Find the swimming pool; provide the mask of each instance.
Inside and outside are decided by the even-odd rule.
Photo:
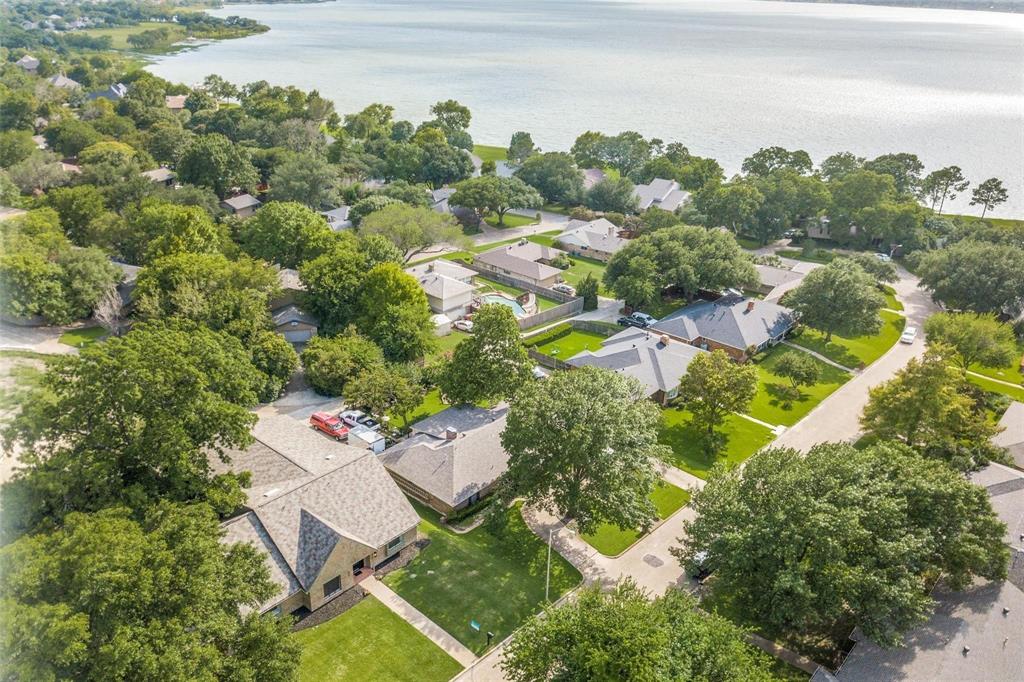
[[[518,301],[494,294],[488,294],[481,297],[485,304],[491,304],[496,303],[510,307],[517,318],[526,316],[526,311]]]

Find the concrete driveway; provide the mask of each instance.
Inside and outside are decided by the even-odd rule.
[[[798,423],[787,430],[770,445],[776,447],[791,447],[805,452],[815,444],[823,442],[854,442],[861,436],[859,418],[868,400],[869,389],[891,379],[911,358],[923,355],[925,346],[922,328],[925,320],[938,310],[928,293],[918,287],[918,279],[902,268],[898,268],[899,280],[893,285],[897,298],[903,305],[907,326],[917,327],[918,335],[913,344],[896,343],[888,352],[825,399]]]

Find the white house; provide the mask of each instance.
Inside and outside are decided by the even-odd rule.
[[[473,297],[474,285],[471,280],[476,273],[472,270],[448,261],[440,259],[410,267],[405,272],[416,278],[427,297],[431,310],[438,315],[445,315],[450,321],[466,316]]]
[[[639,184],[634,187],[634,194],[638,199],[638,210],[643,211],[649,208],[654,207],[669,211],[673,211],[684,203],[689,198],[690,194],[681,188],[676,181],[657,178],[645,185]]]

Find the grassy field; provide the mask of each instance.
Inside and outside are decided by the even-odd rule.
[[[604,335],[579,329],[576,329],[568,335],[550,342],[535,346],[536,350],[541,353],[560,360],[567,360],[583,350],[597,351],[607,337]]]
[[[504,223],[499,225],[497,214],[491,214],[485,218],[485,222],[489,225],[500,229],[515,228],[536,224],[538,220],[533,216],[527,216],[516,214],[509,212],[504,215]]]
[[[971,382],[985,390],[990,392],[1003,394],[1015,400],[1024,402],[1024,387],[1013,387],[982,377],[969,374],[967,378]]]
[[[744,461],[759,449],[773,439],[772,430],[737,415],[732,415],[726,419],[721,429],[727,437],[727,441],[721,453],[716,457],[708,457],[703,448],[703,432],[691,423],[691,416],[688,411],[677,408],[666,408],[662,413],[662,425],[659,436],[659,442],[669,446],[673,452],[672,463],[679,468],[701,478],[706,478],[709,471],[715,463],[720,461],[732,466]]]
[[[473,149],[473,153],[483,161],[500,161],[507,160],[508,149],[504,147],[488,145],[474,145]]]
[[[735,236],[736,241],[742,248],[750,250],[756,250],[763,246],[759,241],[747,237],[739,236]]]
[[[412,626],[373,597],[369,596],[346,612],[323,624],[297,632],[292,636],[302,647],[296,680],[307,682],[350,680],[354,682],[368,680],[436,681],[441,682],[448,680],[462,669],[461,665]]]
[[[969,367],[970,371],[995,379],[1024,386],[1024,374],[1020,370],[1020,361],[1022,356],[1024,356],[1024,343],[1018,341],[1017,348],[1017,353],[1014,359],[1008,366],[994,368],[984,367],[976,364]]]
[[[647,313],[660,320],[687,304],[686,299],[676,298],[661,298],[658,302],[644,308],[643,312]]]
[[[756,418],[772,424],[793,425],[825,398],[851,378],[850,374],[818,360],[814,359],[820,370],[819,382],[812,386],[802,386],[799,390],[799,398],[787,405],[785,397],[785,389],[791,385],[789,380],[772,372],[783,355],[803,352],[779,345],[758,357],[756,364],[759,375],[758,392],[746,413]]]
[[[58,339],[60,343],[70,346],[78,348],[90,345],[108,334],[105,328],[96,326],[71,330],[64,333]]]
[[[440,526],[436,513],[413,502],[422,519],[419,530],[432,541],[412,563],[384,577],[384,582],[396,592],[466,646],[478,654],[486,649],[486,631],[494,633],[494,643],[500,642],[529,617],[539,611],[544,601],[547,547],[526,525],[517,506],[508,509],[508,524],[495,535],[485,525],[465,534],[456,534]],[[582,581],[579,572],[555,552],[551,564],[551,601]],[[482,627],[479,633],[469,626],[472,619]]]
[[[599,526],[594,533],[580,535],[586,542],[606,556],[617,556],[626,550],[641,537],[640,531],[631,529],[621,529],[611,523],[604,523]],[[656,508],[659,519],[666,519],[689,502],[690,496],[689,492],[666,482],[662,481],[649,496]]]
[[[187,34],[183,28],[174,24],[163,22],[143,22],[138,25],[103,28],[86,29],[75,32],[93,37],[110,36],[112,49],[123,50],[136,49],[127,43],[128,37],[149,30],[164,28],[168,28],[176,34],[175,42],[184,38]]]
[[[779,257],[822,264],[826,264],[832,261],[835,255],[832,252],[819,248],[812,256],[805,255],[802,249],[779,250],[775,252]]]
[[[883,310],[880,314],[883,321],[882,330],[877,335],[846,338],[834,334],[828,345],[824,341],[824,334],[805,326],[801,334],[790,339],[792,343],[819,353],[837,363],[850,368],[871,364],[882,355],[897,342],[905,324],[905,319],[899,314]]]
[[[525,293],[522,289],[506,285],[482,276],[475,276],[474,281],[478,286],[478,293],[485,294],[489,292],[498,291],[510,294],[517,297]],[[559,302],[543,296],[536,296],[539,311],[543,311],[559,305]]]
[[[1024,220],[1000,218],[992,218],[987,216],[983,219],[978,216],[968,215],[942,214],[946,217],[956,219],[965,224],[979,223],[986,222],[991,224],[995,227],[1007,228],[1024,228]]]

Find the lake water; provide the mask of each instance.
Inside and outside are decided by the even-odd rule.
[[[982,12],[726,0],[338,0],[321,4],[233,5],[212,12],[220,16],[243,15],[271,26],[268,33],[157,58],[150,69],[161,77],[192,84],[213,72],[239,83],[261,80],[316,89],[334,100],[340,113],[353,112],[374,101],[394,105],[397,117],[421,122],[432,102],[455,97],[473,112],[471,132],[478,143],[505,145],[514,130],[530,130],[536,143],[546,150],[567,149],[579,133],[591,129],[612,133],[627,129],[686,144],[694,153],[716,157],[731,174],[751,152],[769,144],[808,150],[816,162],[833,152],[846,149],[868,157],[890,151],[916,152],[930,169],[956,163],[974,183],[992,176],[1001,177],[1012,198],[994,214],[1024,218],[1024,16]],[[972,213],[965,197],[946,205]]]

